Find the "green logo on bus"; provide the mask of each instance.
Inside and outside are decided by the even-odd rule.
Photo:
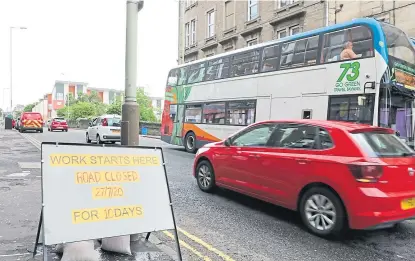
[[[344,63],[340,64],[340,68],[344,70],[342,72],[341,74],[337,80],[336,85],[334,89],[335,92],[337,92],[360,91],[361,89],[360,81],[358,81],[358,80],[360,73],[360,63],[358,62],[346,62],[348,63]]]

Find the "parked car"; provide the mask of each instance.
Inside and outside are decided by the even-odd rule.
[[[23,112],[20,117],[19,130],[20,133],[24,132],[28,130],[36,130],[34,131],[39,132],[43,133],[43,119],[41,114],[36,112]]]
[[[105,142],[109,142],[113,143],[121,141],[121,115],[103,115],[93,119],[89,124],[89,126],[86,132],[86,142],[91,144],[91,141],[95,141],[96,143],[101,144]]]
[[[193,174],[201,191],[212,192],[216,186],[232,190],[290,209],[298,211],[304,224],[311,232],[320,236],[339,236],[347,229],[377,229],[391,227],[398,223],[415,217],[415,160],[414,151],[398,138],[393,130],[366,125],[343,122],[309,120],[273,121],[260,122],[249,126],[223,141],[205,145],[197,152],[194,162]]]
[[[16,123],[15,119],[12,119],[12,129],[16,127]]]
[[[15,129],[18,130],[20,129],[20,117],[18,117],[15,122]]]
[[[48,131],[54,132],[52,131],[58,130],[68,132],[68,126],[67,122],[64,118],[60,117],[56,117],[58,118],[55,118],[48,120],[47,125]]]

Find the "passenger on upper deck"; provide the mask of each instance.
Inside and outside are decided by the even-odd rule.
[[[341,60],[343,60],[354,59],[358,57],[353,50],[353,43],[350,41],[348,41],[345,45],[345,47],[343,51],[341,52],[340,56]]]

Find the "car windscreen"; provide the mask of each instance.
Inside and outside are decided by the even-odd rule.
[[[362,149],[371,157],[397,157],[410,156],[414,155],[414,151],[403,142],[399,137],[394,134],[378,132],[364,132],[360,133],[355,133],[351,134],[353,138]]]
[[[109,118],[107,119],[108,123],[108,126],[119,127],[121,126],[121,118],[117,118],[115,117],[113,118]]]
[[[63,118],[55,118],[54,121],[59,122],[65,122],[67,121]]]

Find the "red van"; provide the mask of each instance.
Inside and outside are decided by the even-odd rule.
[[[20,119],[20,123],[19,132],[23,133],[25,131],[30,130],[34,130],[38,132],[43,133],[43,119],[41,114],[36,112],[23,112],[21,115]]]

